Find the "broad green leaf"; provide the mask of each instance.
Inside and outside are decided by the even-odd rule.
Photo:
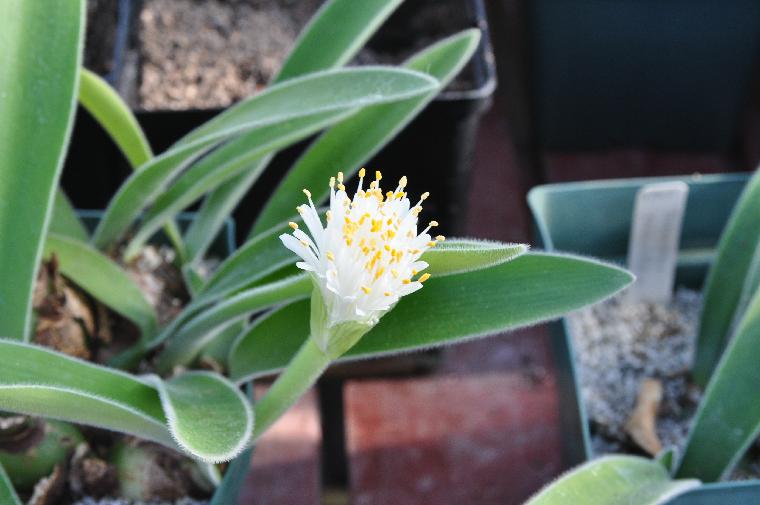
[[[252,236],[260,233],[287,218],[302,198],[300,190],[305,187],[312,191],[315,202],[325,200],[330,192],[326,182],[332,174],[342,171],[348,175],[353,173],[385,145],[400,131],[455,77],[470,58],[480,39],[480,31],[472,28],[435,44],[415,55],[405,64],[406,68],[425,72],[439,81],[438,87],[423,95],[400,102],[368,107],[337,125],[318,138],[294,165],[274,192],[261,212],[251,232]]]
[[[178,365],[185,365],[191,362],[201,350],[208,343],[228,324],[248,317],[253,313],[285,302],[307,297],[311,290],[311,281],[305,274],[245,291],[226,300],[201,314],[182,327],[170,338],[168,343],[159,356],[157,367],[160,372],[166,372]]]
[[[348,115],[344,110],[335,112],[320,113],[275,125],[269,128],[256,130],[217,149],[196,163],[176,180],[165,192],[160,195],[145,217],[135,235],[130,242],[125,255],[129,257],[141,249],[145,243],[162,225],[195,201],[221,184],[248,169],[265,154],[303,139],[336,122]]]
[[[672,480],[663,466],[658,462],[639,457],[615,455],[592,460],[568,472],[547,486],[528,501],[525,505],[563,505],[577,503],[587,505],[656,505],[665,504],[675,497],[700,485],[698,480]]]
[[[96,120],[106,131],[123,153],[132,167],[136,169],[154,157],[147,139],[134,115],[126,104],[107,82],[89,70],[82,68],[79,95],[79,102]]]
[[[728,335],[733,336],[736,332],[737,328],[745,314],[748,307],[754,295],[760,288],[760,241],[757,246],[752,260],[748,269],[740,297],[733,315],[731,324]]]
[[[37,2],[25,0],[4,0],[0,5],[0,122],[0,238],[3,242],[0,253],[0,335],[24,339],[28,338],[30,330],[32,290],[49,222],[61,167],[73,122],[83,39],[84,5],[83,0],[70,0],[63,2]]]
[[[124,317],[135,323],[145,338],[152,335],[158,327],[157,317],[154,309],[132,278],[115,262],[88,244],[60,235],[50,234],[46,242],[44,256],[48,259],[53,253],[57,257],[61,272],[96,299]]]
[[[69,200],[63,191],[60,188],[55,194],[53,214],[51,220],[48,232],[68,237],[84,242],[89,241],[89,234],[74,210]]]
[[[130,434],[187,452],[193,457],[208,462],[230,459],[243,448],[252,428],[250,406],[234,386],[221,377],[204,372],[181,375],[165,383],[155,376],[141,378],[70,357],[45,348],[6,340],[0,340],[0,353],[3,357],[3,366],[0,370],[0,410],[74,422]],[[214,426],[206,425],[204,437],[198,437],[199,420],[213,421]]]
[[[160,194],[169,180],[183,168],[184,164],[201,155],[214,145],[257,129],[265,130],[315,114],[344,111],[368,105],[401,100],[424,93],[436,85],[434,80],[421,73],[381,67],[367,67],[324,72],[293,80],[269,88],[257,95],[228,109],[223,113],[191,132],[166,152],[150,161],[124,183],[112,200],[95,233],[94,244],[100,248],[106,247],[121,236],[144,208]],[[263,140],[271,144],[270,149],[277,146],[272,139],[265,136]],[[252,150],[261,146],[251,145]]]
[[[278,75],[270,84],[275,84],[291,78],[303,76],[311,72],[320,71],[341,66],[349,61],[403,0],[366,0],[359,2],[352,0],[327,0],[302,32]],[[224,221],[258,178],[271,159],[271,155],[257,161],[249,170],[221,186],[206,198],[195,220],[186,233],[185,238],[189,259],[196,261],[205,254],[212,237],[216,236]]]
[[[677,475],[698,478],[705,481],[716,481],[731,470],[760,433],[760,403],[755,401],[760,384],[760,375],[758,371],[758,357],[760,353],[760,291],[756,291],[732,339],[712,375],[699,406]]]
[[[162,381],[158,376],[151,376],[147,379],[158,389],[171,432],[176,441],[185,451],[206,462],[219,463],[231,460],[246,448],[253,431],[254,418],[252,408],[248,401],[238,389],[218,375],[210,372],[195,371],[184,373],[167,381]]]
[[[22,505],[22,503],[15,491],[6,472],[0,463],[0,503],[10,505]]]
[[[86,424],[131,434],[169,446],[176,447],[167,428],[158,393],[155,389],[132,376],[69,357],[44,348],[0,339],[0,353],[3,357],[3,365],[0,369],[0,409],[4,410]]]
[[[354,347],[342,358],[349,360],[379,356],[449,344],[473,338],[496,334],[555,318],[614,294],[632,281],[631,274],[617,267],[578,257],[546,254],[529,253],[500,265],[455,275],[432,277],[421,290],[404,298]],[[308,335],[309,303],[305,301],[289,305],[281,310],[282,315],[278,324],[260,323],[241,337],[231,351],[229,362],[231,378],[237,382],[272,372],[285,366]]]
[[[739,199],[725,228],[719,243],[715,260],[709,272],[704,291],[704,307],[701,319],[694,365],[692,372],[696,382],[703,386],[709,381],[710,376],[729,340],[729,331],[753,257],[760,241],[760,220],[756,218],[760,213],[760,171],[757,171],[748,183]]]
[[[455,238],[441,243],[425,252],[421,259],[429,264],[426,271],[433,276],[450,275],[481,269],[493,266],[515,259],[528,251],[528,246],[521,244],[503,243],[471,239],[461,239]]]

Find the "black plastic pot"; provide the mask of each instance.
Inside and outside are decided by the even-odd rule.
[[[451,234],[463,232],[464,228],[472,157],[481,116],[489,108],[496,83],[494,59],[482,0],[450,0],[461,3],[468,22],[460,28],[476,27],[482,29],[483,37],[473,58],[463,71],[464,80],[446,89],[403,131],[366,165],[381,170],[389,180],[408,174],[416,184],[432,194],[426,203],[425,214],[442,222],[441,232]],[[62,179],[64,188],[75,205],[82,208],[103,208],[131,171],[118,149],[92,118],[79,108]],[[188,132],[225,110],[218,108],[201,110],[136,111],[136,115],[155,151],[162,152]],[[243,201],[235,214],[241,242],[273,187],[306,147],[305,142],[279,153],[260,182]],[[132,26],[137,3],[133,0],[121,0],[118,40],[126,41],[129,37],[125,30]],[[121,79],[125,45],[120,43],[113,60],[120,63],[109,78],[117,86]],[[415,5],[409,2],[388,20],[388,26],[408,15],[408,8]]]
[[[251,450],[249,449],[242,453],[230,463],[220,483],[211,499],[210,505],[230,505],[236,503],[246,475],[250,466]],[[235,251],[235,226],[232,220],[228,219],[223,228],[210,246],[210,254],[219,258],[225,258]],[[77,213],[85,226],[89,231],[93,231],[104,214],[101,210],[79,210]],[[193,218],[192,214],[181,214],[177,220],[178,225],[182,230],[191,224]],[[160,234],[153,238],[151,242],[161,244],[169,241]],[[252,389],[249,385],[247,389],[248,394],[252,396]]]
[[[537,229],[537,242],[548,250],[580,253],[623,264],[627,251],[634,201],[637,190],[645,184],[670,180],[681,180],[689,185],[689,195],[684,219],[676,279],[676,284],[700,289],[723,228],[737,199],[747,180],[747,174],[728,175],[677,177],[617,180],[546,185],[534,188],[529,194],[528,199]],[[584,406],[579,397],[571,337],[566,320],[552,324],[554,358],[558,376],[558,390],[561,404],[560,419],[563,437],[563,464],[568,467],[579,464],[593,456],[590,444],[589,425]],[[760,503],[760,480],[707,484],[668,502],[672,505],[739,505]]]

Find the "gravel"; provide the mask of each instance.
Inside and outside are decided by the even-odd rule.
[[[646,378],[660,379],[663,386],[663,398],[657,421],[657,434],[665,447],[673,445],[681,449],[685,443],[690,420],[701,394],[687,379],[694,351],[702,298],[700,293],[680,288],[669,305],[632,302],[623,294],[572,315],[569,320],[578,364],[581,392],[594,432],[594,450],[598,453],[625,452],[630,446],[624,426],[634,408],[641,381]]]

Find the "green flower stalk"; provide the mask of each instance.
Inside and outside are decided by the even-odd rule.
[[[283,244],[302,259],[296,265],[310,274],[314,287],[311,300],[310,337],[256,408],[255,439],[262,433],[315,382],[329,364],[353,347],[402,297],[419,290],[430,275],[422,272],[429,265],[420,259],[423,253],[445,239],[442,235],[433,238],[428,232],[439,224],[433,221],[418,234],[418,217],[428,193],[424,193],[416,204],[412,205],[405,190],[408,181],[404,176],[393,191],[383,192],[380,186],[382,175],[379,171],[368,187],[364,189],[365,169],[360,169],[357,191],[351,199],[346,192],[342,173],[330,179],[330,207],[326,214],[326,226],[322,223],[308,190],[304,190],[309,203],[297,208],[310,234],[303,232],[296,223],[290,223],[293,233],[280,235]]]

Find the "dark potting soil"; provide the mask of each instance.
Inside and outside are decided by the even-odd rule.
[[[257,92],[276,74],[300,31],[321,4],[321,0],[144,0],[139,22],[140,83],[138,108],[147,110],[198,109],[225,107]],[[356,58],[354,64],[398,64],[415,52],[440,39],[468,27],[470,23],[464,1],[444,2],[437,0],[409,0],[399,8]],[[473,68],[469,66],[448,88],[459,90],[472,88],[475,81]]]
[[[620,453],[646,453],[646,449],[636,442],[629,423],[637,406],[641,401],[640,394],[645,383],[655,381],[658,385],[655,430],[657,442],[664,448],[674,446],[683,454],[691,424],[702,395],[701,390],[689,380],[689,372],[694,354],[702,301],[701,293],[679,288],[670,304],[635,302],[627,298],[625,292],[604,302],[572,314],[569,319],[578,371],[582,400],[585,404],[592,432],[592,445],[595,454]],[[745,462],[732,473],[729,480],[760,477],[760,455],[754,447]]]
[[[118,0],[87,0],[87,22],[85,39],[84,66],[90,70],[102,76],[112,71],[115,35],[118,19]]]

